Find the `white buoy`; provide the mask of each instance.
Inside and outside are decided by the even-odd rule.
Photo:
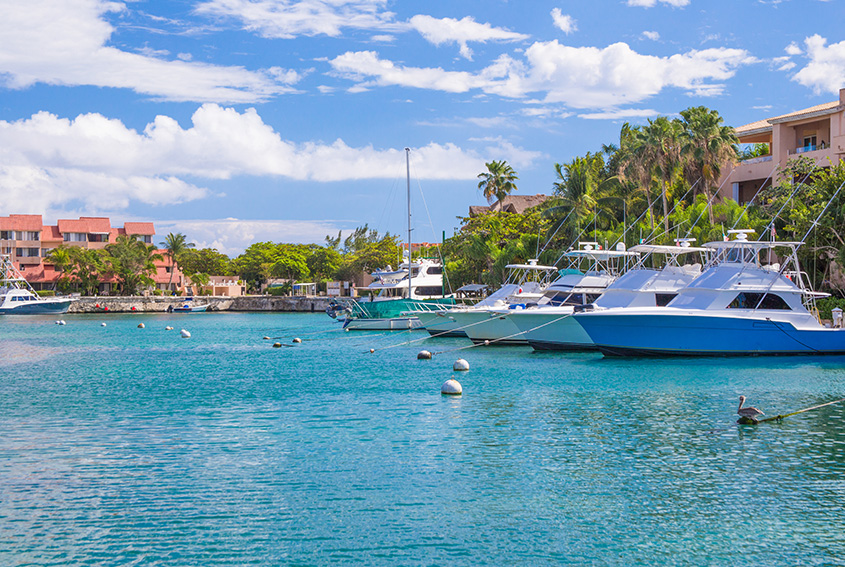
[[[59,325],[63,325],[62,326],[66,325],[66,321],[62,320],[60,320],[59,323]]]
[[[108,325],[104,322],[102,322],[101,325],[103,327],[107,326]]]
[[[292,342],[297,344],[302,342],[303,341],[299,338],[294,338]]]
[[[61,323],[61,321],[57,320],[55,322],[56,325],[60,325]]]
[[[371,348],[369,352],[372,353],[376,352],[375,351],[375,349]]]
[[[432,353],[426,350],[423,350],[418,353],[417,358],[417,359],[424,360],[431,359],[432,357]]]
[[[272,345],[273,348],[281,348],[282,344],[279,342],[277,342]]]
[[[173,327],[171,326],[167,326],[166,325],[165,330],[170,331],[168,330],[173,330]]]
[[[468,371],[469,369],[469,364],[466,360],[462,359],[458,359],[454,364],[453,366],[453,370],[458,371]]]
[[[462,395],[462,386],[458,381],[452,378],[443,383],[441,390],[441,394],[446,395]]]
[[[145,324],[143,323],[139,323],[137,327],[138,328],[142,329],[145,328]]]
[[[270,340],[270,337],[269,336],[265,336],[264,335],[263,340]]]
[[[489,340],[485,340],[484,343],[485,346],[489,346],[490,342]]]
[[[181,338],[189,338],[191,337],[191,333],[188,331],[184,329],[180,330],[180,332]]]

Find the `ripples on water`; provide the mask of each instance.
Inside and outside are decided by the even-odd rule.
[[[319,333],[336,325],[322,315],[195,314],[170,316],[112,316],[104,328],[97,317],[67,316],[64,328],[38,318],[3,318],[0,371],[0,565],[118,565],[439,564],[841,564],[845,555],[844,406],[833,406],[754,428],[733,425],[739,393],[772,416],[845,396],[843,358],[649,361],[604,360],[593,354],[532,353],[518,348],[466,350],[418,362],[419,344],[368,353],[420,334]],[[459,377],[465,389],[462,398],[441,398],[439,388],[457,357],[467,358],[473,369]],[[297,348],[272,349],[263,335],[306,338]],[[437,350],[460,346],[460,340],[444,340]],[[180,327],[190,328],[193,339],[179,339]]]

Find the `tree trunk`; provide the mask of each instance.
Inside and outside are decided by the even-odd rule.
[[[667,186],[668,184],[666,180],[664,180],[663,185],[662,196],[662,200],[664,216],[664,225],[665,233],[668,234],[669,232],[668,201],[667,198]]]

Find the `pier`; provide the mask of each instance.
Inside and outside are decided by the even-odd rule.
[[[191,301],[197,304],[209,304],[208,311],[259,312],[324,312],[331,298],[302,296],[284,297],[264,295],[234,297],[196,296]],[[187,298],[170,296],[109,296],[105,297],[83,297],[71,304],[68,313],[106,313],[149,312],[167,312],[168,307],[177,307],[185,304]]]

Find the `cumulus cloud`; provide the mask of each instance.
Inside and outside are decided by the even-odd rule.
[[[3,15],[0,22],[0,81],[8,88],[24,88],[37,83],[70,86],[84,85],[130,89],[142,94],[173,101],[210,101],[234,103],[246,103],[262,101],[280,93],[292,91],[289,84],[278,80],[276,72],[250,71],[240,67],[225,67],[192,62],[182,54],[173,60],[165,60],[160,53],[149,50],[139,53],[131,53],[106,45],[114,30],[104,18],[107,13],[125,10],[123,4],[93,0],[67,0],[61,3],[50,0],[27,0],[27,2],[4,2]]]
[[[578,117],[583,119],[594,120],[619,120],[633,118],[646,118],[655,117],[661,114],[660,112],[650,109],[620,109],[618,110],[603,112],[578,114]]]
[[[655,31],[646,31],[642,32],[642,37],[643,37],[650,40],[655,41],[659,40],[660,36],[659,32]]]
[[[409,22],[412,28],[416,30],[428,41],[438,46],[443,44],[456,43],[460,48],[460,54],[464,57],[471,60],[472,52],[467,43],[472,42],[503,41],[508,42],[528,39],[527,35],[513,32],[500,28],[496,28],[487,23],[478,23],[473,18],[468,16],[461,19],[445,18],[439,19],[425,15],[415,15]]]
[[[792,80],[812,89],[816,93],[826,92],[836,94],[845,84],[845,41],[828,45],[826,39],[817,34],[805,39],[804,45],[806,54],[809,62],[793,76]]]
[[[690,0],[628,0],[627,2],[628,6],[649,8],[653,7],[659,3],[668,5],[674,7],[684,7],[690,4]]]
[[[559,8],[552,8],[551,14],[554,25],[557,27],[567,35],[578,30],[574,18],[570,15],[564,15]]]
[[[394,13],[385,10],[388,0],[209,0],[199,4],[196,8],[197,13],[238,20],[242,23],[245,29],[259,34],[263,37],[289,39],[299,36],[310,36],[325,35],[333,37],[339,36],[344,28],[389,31],[400,31],[408,26],[394,22]]]
[[[536,42],[525,51],[521,61],[504,54],[487,67],[476,73],[447,71],[441,68],[406,67],[381,58],[375,51],[348,52],[329,61],[335,72],[356,82],[356,91],[379,86],[402,86],[462,93],[475,90],[511,98],[519,98],[538,92],[546,103],[561,103],[574,108],[609,108],[642,101],[669,87],[679,88],[699,96],[713,96],[723,92],[724,86],[722,82],[732,77],[740,66],[756,62],[745,50],[722,48],[691,51],[666,57],[638,54],[622,41],[603,48],[566,46],[556,40],[549,42]]]
[[[190,239],[200,248],[213,248],[232,257],[238,255],[251,244],[265,241],[295,243],[305,243],[322,242],[326,235],[335,235],[346,227],[345,222],[298,220],[248,220],[229,218],[225,219],[196,219],[155,221],[157,233],[180,232],[190,235]]]
[[[404,163],[404,149],[378,149],[371,146],[351,147],[343,141],[295,143],[286,140],[263,121],[254,108],[241,112],[210,103],[202,106],[194,113],[189,127],[183,127],[171,117],[160,115],[140,132],[127,127],[121,121],[107,118],[99,114],[87,114],[67,119],[42,111],[25,120],[0,122],[0,184],[4,189],[2,208],[7,211],[24,212],[79,207],[89,212],[126,209],[133,202],[165,206],[208,197],[209,191],[186,180],[223,180],[238,176],[269,176],[304,181],[331,182],[367,179],[394,179]],[[539,155],[517,148],[502,139],[479,151],[463,149],[453,144],[430,143],[411,152],[418,178],[433,180],[474,179],[490,155],[499,152],[515,156],[514,163],[529,164]]]

